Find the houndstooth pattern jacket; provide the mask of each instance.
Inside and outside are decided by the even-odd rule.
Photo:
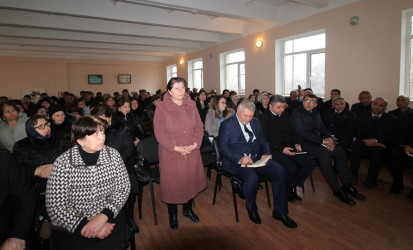
[[[57,158],[53,165],[47,184],[46,195],[46,207],[52,223],[52,227],[56,229],[63,229],[72,233],[83,219],[100,214],[102,210],[107,209],[113,212],[115,218],[123,207],[129,195],[130,189],[130,182],[126,168],[122,159],[117,151],[111,147],[105,146],[100,152],[97,164],[93,166],[86,166],[80,155],[78,146],[74,146]]]

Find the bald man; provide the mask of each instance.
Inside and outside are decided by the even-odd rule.
[[[408,114],[412,114],[413,113],[413,109],[409,107],[410,101],[408,97],[401,95],[397,97],[396,104],[398,108],[389,112],[389,114],[393,115],[394,116],[400,120],[402,118],[406,115]]]

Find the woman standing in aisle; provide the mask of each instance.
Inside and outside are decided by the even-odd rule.
[[[157,108],[154,119],[154,130],[156,138],[159,143],[160,192],[161,200],[168,205],[169,220],[170,226],[173,230],[178,230],[177,204],[183,204],[183,215],[195,223],[199,222],[199,217],[192,211],[192,200],[203,190],[207,187],[207,183],[200,152],[200,148],[204,131],[202,123],[195,104],[186,92],[186,82],[183,78],[175,77],[170,79],[167,85],[167,93],[165,93],[163,101],[157,104]]]

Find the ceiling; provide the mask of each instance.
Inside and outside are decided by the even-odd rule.
[[[0,5],[0,56],[52,57],[67,58],[163,61],[241,37],[351,3],[359,0],[1,0]]]

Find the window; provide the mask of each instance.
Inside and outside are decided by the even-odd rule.
[[[297,89],[299,85],[303,88],[311,88],[314,94],[320,96],[324,96],[325,86],[325,35],[324,31],[320,31],[309,34],[306,34],[279,40],[276,41],[276,89],[278,94],[288,95],[292,89]]]
[[[202,88],[203,88],[203,60],[201,59],[197,59],[188,62],[188,83],[190,88],[198,88],[198,90]]]
[[[237,92],[240,96],[245,94],[245,50],[239,50],[237,51],[229,52],[220,54],[221,72],[221,90],[226,89]]]
[[[413,57],[412,53],[413,43],[413,9],[412,9],[402,11],[402,22],[401,55],[400,82],[400,94],[408,97],[411,101],[413,97]]]
[[[169,65],[171,66],[167,66],[167,81],[168,81],[173,77],[177,77],[177,66],[175,65]]]

